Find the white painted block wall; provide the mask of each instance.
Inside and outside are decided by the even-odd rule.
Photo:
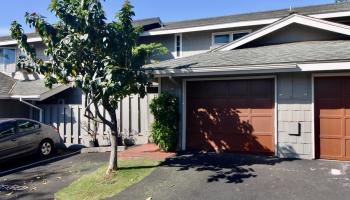
[[[306,73],[288,73],[284,74],[279,74],[277,77],[278,117],[278,157],[312,159],[312,147],[313,143],[312,138],[312,118],[311,75]],[[300,135],[293,135],[295,132],[294,127],[299,123],[300,125]]]

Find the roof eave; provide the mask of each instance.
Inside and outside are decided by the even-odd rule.
[[[148,69],[147,71],[152,74],[156,77],[181,77],[204,76],[210,76],[229,75],[252,74],[264,74],[273,73],[296,72],[331,71],[350,70],[350,61],[335,61],[329,60],[331,61],[321,61],[288,63],[278,64],[250,65],[234,66],[225,66],[207,67],[180,69],[162,69],[164,70],[156,69]]]

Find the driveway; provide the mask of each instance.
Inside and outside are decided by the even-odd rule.
[[[171,199],[195,200],[212,199],[218,200],[227,199],[264,199],[275,200],[273,199],[324,200],[335,199],[340,200],[344,199],[348,200],[350,196],[350,162],[344,162],[316,160],[288,160],[247,155],[223,154],[224,155],[206,154],[183,155],[168,159],[163,165],[159,167],[149,176],[139,183],[129,188],[122,192],[114,198],[120,200],[124,199],[143,200],[151,196],[153,200]]]
[[[45,162],[33,164],[31,157],[23,158],[4,165],[3,163],[0,168],[0,174],[5,171],[6,175],[0,175],[0,199],[10,200],[11,199],[35,200],[54,199],[54,193],[60,189],[65,187],[83,175],[96,169],[107,162],[109,154],[107,153],[78,154],[69,152],[58,156]],[[20,169],[13,171],[7,171],[14,168],[14,166],[18,167],[25,166],[24,169]],[[12,165],[12,168],[8,167]]]

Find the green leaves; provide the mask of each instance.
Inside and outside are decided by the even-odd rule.
[[[49,63],[37,57],[35,48],[27,42],[27,38],[23,31],[22,26],[14,21],[11,26],[11,36],[18,41],[19,46],[26,55],[19,59],[18,65],[30,71],[34,71],[45,76],[47,86],[51,87],[53,84],[60,83],[66,84],[71,83],[76,87],[81,88],[86,95],[94,102],[97,102],[110,110],[116,109],[119,101],[125,97],[134,94],[139,94],[142,96],[146,94],[145,88],[150,84],[151,77],[147,75],[142,67],[144,64],[152,62],[153,56],[161,54],[168,51],[159,44],[137,45],[137,40],[140,32],[140,28],[135,28],[132,24],[132,18],[135,14],[132,9],[130,2],[126,0],[121,9],[112,23],[107,23],[104,11],[99,0],[51,0],[49,9],[58,19],[57,23],[53,24],[48,23],[43,16],[35,13],[26,13],[25,18],[28,25],[35,28],[36,32],[42,39],[45,46],[45,53],[50,59]]]
[[[178,102],[175,96],[166,93],[162,93],[151,102],[150,107],[151,111],[154,116],[155,120],[152,126],[152,138],[155,143],[163,150],[167,151],[171,151],[175,150],[177,142],[178,124],[179,113],[178,108]]]

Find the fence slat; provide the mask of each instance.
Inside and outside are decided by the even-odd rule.
[[[88,128],[93,129],[93,122],[84,116],[85,112],[84,107],[81,105],[45,104],[40,106],[43,110],[43,119],[44,123],[51,125],[57,128],[63,141],[68,144],[78,144],[87,145],[91,138],[88,134]],[[153,117],[150,113],[148,103],[157,95],[153,94],[147,94],[143,99],[136,95],[124,98],[118,105],[118,109],[116,110],[118,126],[119,131],[125,136],[130,137],[137,136],[136,141],[147,141],[149,134],[150,124],[153,120]],[[109,136],[105,134],[111,131],[109,127],[102,123],[98,125],[98,136],[99,140],[108,140]],[[102,107],[98,107],[100,111],[107,120],[111,120],[109,114]],[[108,144],[108,142],[102,141],[100,144]],[[95,109],[91,106],[91,110],[94,114]],[[144,139],[140,139],[140,137],[144,137]]]

